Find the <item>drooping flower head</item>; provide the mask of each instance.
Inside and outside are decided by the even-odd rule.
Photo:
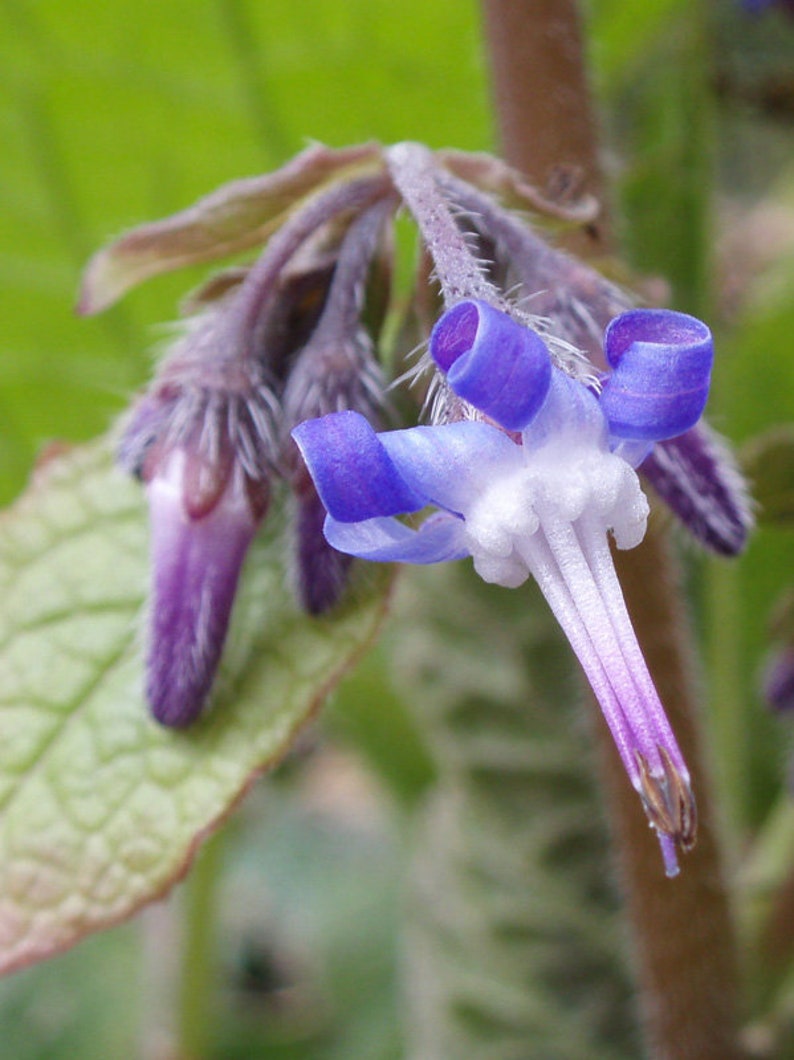
[[[632,465],[641,462],[655,441],[686,431],[700,418],[707,396],[712,357],[711,335],[699,320],[671,311],[636,310],[615,319],[604,340],[612,371],[598,391],[556,367],[541,336],[485,301],[463,300],[443,315],[430,338],[430,353],[450,389],[476,413],[469,419],[378,434],[358,413],[341,413],[301,424],[293,432],[328,512],[325,534],[336,549],[371,560],[430,563],[470,556],[484,580],[513,588],[533,575],[565,632],[597,696],[623,762],[660,837],[668,874],[677,872],[675,845],[688,849],[695,839],[696,819],[688,772],[655,690],[632,629],[610,555],[608,532],[620,548],[634,547],[644,536],[648,507]],[[435,509],[415,530],[397,516]]]
[[[634,469],[640,467],[670,508],[705,546],[727,555],[741,550],[752,522],[746,494],[726,452],[699,423],[708,390],[712,340],[703,323],[682,314],[633,308],[632,299],[588,266],[558,250],[510,207],[571,223],[592,218],[592,203],[561,206],[545,199],[498,159],[405,143],[387,149],[374,144],[334,151],[312,146],[276,173],[230,184],[174,217],[133,231],[96,257],[89,268],[81,309],[96,312],[145,276],[265,244],[258,260],[214,277],[194,300],[201,312],[128,420],[121,447],[121,462],[146,481],[152,514],[153,574],[148,694],[155,717],[169,725],[187,725],[204,708],[218,664],[243,558],[267,507],[275,479],[285,481],[291,496],[294,582],[299,605],[312,614],[331,609],[344,589],[351,558],[423,563],[471,557],[482,578],[511,588],[534,576],[561,623],[597,695],[624,764],[660,837],[668,873],[677,871],[676,852],[695,840],[695,811],[687,769],[653,687],[628,619],[609,551],[608,534],[619,548],[633,547],[643,537],[648,507]],[[405,412],[414,394],[409,387],[387,408],[379,334],[389,300],[389,227],[400,206],[419,227],[421,252],[410,312],[388,361],[395,377],[428,382],[423,409]],[[430,335],[429,355],[407,374],[400,362],[400,337],[411,336],[401,352]],[[401,413],[409,428],[378,433],[386,420]]]

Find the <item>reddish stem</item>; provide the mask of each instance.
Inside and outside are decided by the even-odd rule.
[[[587,192],[603,199],[603,185],[597,150],[597,132],[590,103],[578,6],[573,0],[483,0],[484,23],[491,60],[491,82],[503,156],[552,198]],[[604,249],[609,237],[605,210],[598,222],[567,236],[568,249],[591,255]]]

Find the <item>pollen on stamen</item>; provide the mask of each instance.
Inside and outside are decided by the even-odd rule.
[[[640,787],[644,806],[650,822],[660,835],[668,836],[686,853],[695,846],[697,831],[697,815],[695,799],[688,781],[681,774],[672,761],[666,748],[659,746],[658,750],[664,769],[664,778],[654,775],[645,756],[637,751],[636,757],[640,773]]]

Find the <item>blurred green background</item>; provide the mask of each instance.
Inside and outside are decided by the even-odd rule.
[[[122,0],[3,0],[0,4],[0,425],[0,499],[8,503],[23,486],[37,452],[51,439],[83,440],[105,431],[146,377],[162,331],[199,272],[152,281],[99,319],[79,319],[72,312],[81,269],[93,250],[128,226],[175,211],[224,181],[274,168],[312,139],[336,146],[372,138],[388,142],[408,138],[473,150],[494,148],[478,5],[458,0],[307,0],[168,0],[153,6]],[[665,276],[674,305],[700,312],[714,323],[720,347],[710,421],[737,444],[794,419],[794,31],[779,12],[752,20],[731,2],[701,6],[680,0],[595,0],[586,6],[591,57],[621,238],[634,268],[645,277]],[[218,844],[224,859],[216,982],[215,1056],[379,1060],[401,1056],[400,1012],[396,986],[399,886],[408,830],[405,813],[430,776],[377,655],[339,695],[330,717],[331,744],[258,790]],[[769,643],[768,616],[786,583],[794,583],[791,523],[784,519],[759,531],[745,559],[730,567],[687,552],[693,603],[706,660],[715,756],[736,853],[763,827],[782,790],[789,737],[786,725],[765,715],[756,687]],[[173,901],[135,923],[90,940],[61,958],[0,983],[0,1052],[11,1059],[159,1057],[170,1028],[167,986],[180,910]],[[184,900],[202,901],[201,871],[221,854],[208,851]],[[370,704],[391,703],[373,719]]]

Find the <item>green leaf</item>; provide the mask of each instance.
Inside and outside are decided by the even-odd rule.
[[[114,468],[104,441],[51,460],[36,476],[30,489],[0,522],[0,583],[4,604],[0,628],[0,971],[7,971],[62,950],[88,933],[124,919],[145,903],[162,895],[187,869],[201,841],[218,824],[258,774],[278,760],[342,674],[374,636],[383,612],[384,585],[323,621],[298,615],[286,589],[277,532],[264,537],[249,557],[211,712],[188,732],[169,732],[149,719],[142,697],[141,621],[147,575],[147,534],[141,492]]]
[[[758,519],[763,524],[785,528],[794,528],[794,426],[784,426],[766,432],[748,444],[742,456],[742,464],[752,483],[753,495],[759,506]]]

